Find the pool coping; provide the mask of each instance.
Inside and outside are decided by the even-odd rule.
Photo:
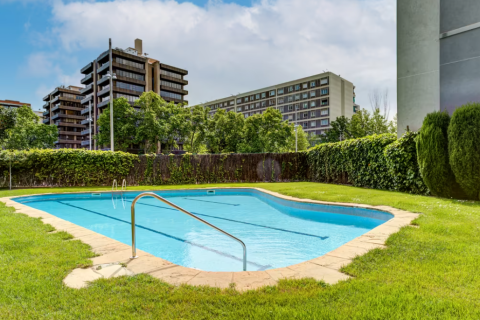
[[[99,255],[91,259],[94,266],[84,269],[74,269],[64,280],[65,285],[74,288],[82,288],[98,278],[109,278],[118,276],[145,273],[173,285],[185,284],[199,286],[203,285],[220,288],[226,288],[234,286],[237,290],[242,291],[255,289],[269,285],[275,285],[281,279],[289,279],[312,278],[331,284],[352,278],[348,275],[340,272],[341,268],[351,262],[355,257],[360,256],[375,248],[384,249],[387,238],[412,222],[419,214],[406,211],[387,206],[376,206],[360,204],[323,201],[296,198],[260,188],[250,187],[211,187],[209,188],[192,188],[194,190],[229,189],[253,189],[283,199],[297,202],[370,209],[386,212],[392,214],[393,218],[360,236],[333,250],[319,257],[291,266],[261,271],[223,272],[213,272],[184,267],[137,249],[137,259],[131,259],[131,246],[72,223],[45,212],[14,201],[13,199],[25,196],[17,196],[0,198],[8,206],[13,207],[19,212],[35,218],[42,218],[43,223],[50,224],[58,231],[64,231],[72,234],[75,240],[79,240],[91,246],[92,251]],[[32,194],[27,196],[54,194],[65,194],[86,193],[82,192],[52,193]],[[153,190],[139,190],[139,192],[162,191],[162,188]],[[111,193],[111,191],[101,191],[97,193]],[[178,190],[193,190],[189,189],[174,189]]]

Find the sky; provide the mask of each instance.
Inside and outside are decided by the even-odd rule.
[[[393,115],[396,109],[396,23],[395,0],[138,0],[114,0],[108,1],[76,0],[0,0],[0,100],[17,100],[32,104],[33,110],[42,110],[42,98],[59,85],[80,85],[80,69],[108,48],[108,39],[112,38],[113,46],[122,48],[133,47],[135,38],[142,38],[144,52],[164,63],[188,70],[187,100],[192,105],[329,71],[342,76],[356,85],[357,103],[364,108],[370,109],[369,97],[373,91],[388,91]]]

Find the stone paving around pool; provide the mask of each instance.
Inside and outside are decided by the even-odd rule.
[[[247,188],[256,190],[281,198],[293,201],[379,210],[391,213],[395,217],[390,220],[340,247],[320,257],[301,263],[287,267],[263,271],[225,272],[209,272],[180,266],[137,249],[137,259],[131,259],[131,246],[125,244],[54,216],[48,213],[13,201],[14,197],[6,198],[0,198],[7,206],[13,207],[19,212],[35,218],[41,218],[44,223],[52,225],[58,231],[65,231],[73,235],[74,240],[79,240],[91,246],[92,250],[100,256],[92,258],[93,266],[85,269],[74,269],[64,280],[64,284],[70,287],[79,289],[100,278],[109,278],[121,276],[130,276],[141,273],[148,274],[173,285],[183,284],[224,288],[234,285],[237,290],[244,291],[276,284],[279,279],[287,279],[313,278],[317,280],[322,280],[329,284],[333,284],[351,278],[339,270],[357,256],[362,255],[373,249],[380,248],[386,248],[385,241],[390,235],[399,231],[401,227],[409,226],[418,214],[405,211],[386,206],[372,206],[359,204],[327,202],[295,198],[258,188]]]

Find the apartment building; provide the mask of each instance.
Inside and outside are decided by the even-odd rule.
[[[44,103],[43,108],[46,110],[42,113],[44,117],[43,124],[57,125],[58,129],[58,139],[55,143],[55,148],[81,148],[82,136],[82,131],[87,126],[83,123],[85,116],[80,114],[83,109],[81,101],[84,97],[80,91],[83,88],[75,86],[59,86],[54,90],[43,98]]]
[[[111,47],[81,69],[81,73],[85,75],[81,82],[85,87],[81,89],[81,94],[86,96],[81,102],[83,109],[80,114],[88,116],[91,111],[91,120],[86,119],[82,123],[89,126],[82,131],[83,136],[82,147],[90,148],[89,134],[90,135],[89,120],[92,124],[92,135],[96,134],[98,129],[97,122],[99,115],[109,106],[110,98],[110,79],[109,74],[114,74],[112,91],[114,99],[124,97],[133,105],[143,92],[154,91],[167,101],[177,103],[189,103],[184,99],[188,92],[184,87],[189,83],[184,77],[188,74],[186,70],[162,63],[158,60],[147,57],[147,53],[143,53],[143,44],[141,39],[135,39],[133,48],[121,49]],[[95,140],[91,149],[98,149]]]
[[[283,114],[283,118],[303,127],[305,132],[317,135],[324,134],[326,130],[330,129],[330,122],[341,116],[352,117],[359,107],[355,102],[354,84],[331,72],[326,72],[308,77],[268,87],[205,103],[204,106],[210,108],[213,115],[218,109],[240,112],[246,118],[255,114],[261,114],[269,107],[277,108]]]
[[[398,134],[401,135],[408,129],[415,131],[420,129],[426,114],[436,111],[445,110],[451,114],[460,106],[467,102],[480,102],[480,44],[478,40],[480,36],[480,0],[464,0],[460,1],[444,0],[403,0],[397,2],[397,88]]]
[[[11,109],[9,108],[18,108],[25,105],[31,108],[31,104],[27,103],[25,103],[13,100],[0,100],[0,107]]]

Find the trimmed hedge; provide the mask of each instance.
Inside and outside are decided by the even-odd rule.
[[[393,179],[392,189],[403,192],[418,194],[428,194],[429,189],[425,184],[420,174],[419,168],[417,160],[416,139],[419,133],[413,132],[406,132],[401,138],[386,147],[384,153],[388,170]]]
[[[335,143],[321,144],[309,150],[309,164],[310,176],[314,181],[340,183],[369,188],[427,194],[428,190],[421,179],[416,162],[415,144],[414,140],[415,134],[409,132],[405,137],[397,141],[395,134],[374,135],[359,139],[353,139]]]
[[[455,179],[454,174],[450,166],[448,151],[448,129],[450,121],[450,115],[446,112],[434,112],[427,115],[424,120],[421,130],[417,139],[416,146],[417,150],[419,170],[424,181],[433,195],[442,197],[453,198],[466,198],[465,194]]]
[[[451,119],[448,131],[450,165],[457,181],[469,198],[476,199],[480,199],[480,103],[470,103],[455,110]]]
[[[63,149],[55,150],[48,149],[44,150],[15,151],[12,155],[12,183],[13,187],[68,186],[110,186],[115,178],[120,183],[125,178],[128,185],[196,184],[201,183],[246,182],[291,181],[306,181],[308,173],[305,153],[265,154],[182,155],[168,156],[154,154],[143,156],[120,152],[93,151],[74,149]],[[10,153],[3,150],[0,154],[0,187],[7,187],[9,183],[9,171]]]

